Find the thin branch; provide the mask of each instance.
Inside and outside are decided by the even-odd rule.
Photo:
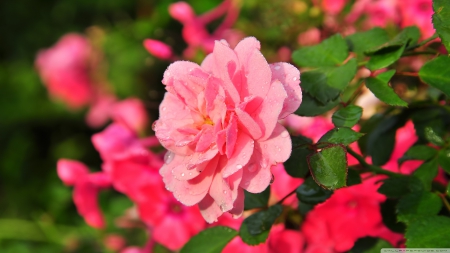
[[[349,147],[347,147],[347,152],[351,154],[353,157],[357,159],[360,164],[371,172],[377,174],[381,174],[385,175],[398,177],[399,176],[405,176],[405,175],[398,173],[392,172],[384,169],[378,166],[372,165],[366,162],[364,158],[358,154],[353,150]]]

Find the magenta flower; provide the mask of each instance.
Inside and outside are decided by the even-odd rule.
[[[165,72],[163,82],[166,86],[167,93],[160,106],[160,119],[153,124],[156,135],[164,147],[170,151],[166,154],[165,165],[159,170],[167,187],[179,201],[188,206],[198,204],[205,220],[210,223],[214,221],[225,212],[229,212],[238,217],[243,213],[244,189],[255,194],[262,191],[269,185],[272,177],[271,167],[287,160],[291,153],[291,143],[288,131],[277,121],[292,113],[300,106],[302,96],[299,84],[300,73],[295,67],[287,63],[277,63],[269,65],[259,50],[261,45],[255,38],[250,37],[241,41],[233,51],[225,41],[216,41],[212,55],[208,55],[200,66],[192,62],[180,61],[171,64]]]

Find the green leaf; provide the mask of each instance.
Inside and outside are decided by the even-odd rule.
[[[353,247],[350,251],[350,253],[380,253],[382,248],[392,248],[392,245],[388,242],[384,240],[379,238],[369,237],[365,237],[358,239],[355,243]]]
[[[399,59],[403,53],[405,49],[406,45],[404,45],[394,50],[390,50],[386,52],[373,55],[371,57],[366,65],[367,68],[373,71],[376,70],[388,67]]]
[[[370,132],[366,143],[366,150],[368,155],[372,157],[372,161],[373,165],[379,166],[385,164],[389,160],[393,150],[395,143],[395,138],[397,129],[405,124],[407,119],[402,113],[398,115],[390,116],[380,121],[374,129]]]
[[[412,192],[419,191],[423,191],[423,186],[418,178],[414,177],[391,177],[383,181],[383,183],[378,190],[379,193],[383,194],[389,198],[398,198],[406,195]]]
[[[336,106],[339,103],[340,99],[338,98],[335,100],[323,104],[314,98],[309,94],[308,93],[304,93],[302,98],[302,102],[299,108],[295,113],[296,114],[302,116],[316,116],[324,113],[330,110]]]
[[[349,83],[354,77],[356,73],[357,67],[356,59],[352,59],[344,65],[337,67],[323,67],[319,69],[311,71],[303,72],[301,76],[302,90],[309,94],[323,104],[336,99],[342,91],[346,88]]]
[[[362,182],[360,174],[356,171],[352,169],[349,169],[348,172],[347,182],[347,186],[350,186],[360,184]]]
[[[438,89],[443,92],[446,96],[450,97],[450,58],[446,56],[438,56],[438,57],[428,62],[420,69],[419,74],[420,79],[425,83]]]
[[[384,119],[384,115],[380,114],[375,114],[365,122],[364,120],[361,124],[361,128],[359,132],[364,133],[370,133],[366,134],[359,139],[358,141],[358,145],[360,150],[363,155],[367,154],[368,140],[371,133],[378,127],[379,123],[383,121]]]
[[[428,217],[424,217],[410,222],[405,234],[406,242],[406,246],[409,248],[450,248],[450,240],[447,239],[450,233],[450,218],[442,216],[430,216]]]
[[[448,17],[450,16],[450,4],[448,0],[433,0],[433,9],[435,13],[432,17],[433,26],[441,39],[443,44],[450,53],[450,21]]]
[[[314,180],[313,178],[309,177],[304,181],[304,183],[298,187],[296,191],[297,197],[299,199],[300,203],[304,203],[314,205],[323,202],[331,196],[333,192],[329,190],[324,189],[317,184]]]
[[[241,237],[244,242],[250,245],[256,245],[265,242],[272,225],[281,213],[283,209],[281,205],[275,205],[270,207],[266,210],[263,210],[253,214],[245,219],[242,224],[239,232]]]
[[[394,51],[402,47],[406,47],[410,45],[416,44],[418,40],[420,37],[420,32],[418,28],[414,26],[410,26],[405,28],[391,40],[379,46],[366,51],[365,53],[368,55],[384,54],[385,53]]]
[[[421,160],[425,161],[430,159],[437,155],[438,151],[435,149],[431,147],[424,145],[415,145],[417,146],[412,146],[399,160],[400,165],[403,161],[410,160]]]
[[[315,46],[301,48],[293,52],[292,57],[293,60],[297,65],[305,67],[314,67],[335,66],[339,65],[347,58],[348,52],[347,46],[345,41],[341,35],[337,34],[323,41],[319,44]]]
[[[446,143],[445,142],[433,128],[434,127],[429,126],[427,128],[426,126],[424,130],[425,136],[425,138],[430,142],[438,146],[442,146]]]
[[[307,160],[307,156],[313,153],[313,150],[309,149],[309,145],[311,145],[313,141],[308,138],[301,136],[291,136],[292,146],[292,151],[291,155],[288,159],[284,164],[284,167],[286,171],[290,176],[298,178],[304,178],[309,171]]]
[[[438,158],[438,162],[441,167],[448,173],[450,174],[450,149],[448,148],[447,148],[439,151]]]
[[[301,215],[304,216],[310,211],[313,209],[315,205],[311,204],[303,203],[305,202],[299,202],[298,206],[298,210]]]
[[[308,157],[308,162],[310,169],[312,175],[316,183],[327,189],[335,189],[340,188],[346,186],[347,170],[347,164],[346,151],[344,147],[340,145],[332,145],[322,149],[321,151],[314,154]]]
[[[269,198],[270,196],[270,187],[267,187],[263,192],[255,194],[254,193],[250,193],[244,190],[245,197],[244,202],[244,210],[248,210],[252,209],[257,208],[267,207]]]
[[[366,87],[378,98],[382,101],[390,105],[397,106],[407,106],[408,103],[399,98],[397,94],[394,91],[389,85],[389,81],[395,73],[395,70],[390,70],[380,74],[374,78],[370,77],[366,79]]]
[[[405,229],[405,224],[397,221],[396,216],[396,208],[398,201],[399,200],[393,199],[388,199],[380,205],[380,210],[382,217],[383,223],[391,230],[398,233],[404,233]]]
[[[433,180],[436,176],[438,172],[438,164],[437,159],[432,159],[432,160],[425,162],[418,168],[414,171],[413,175],[420,179],[422,182],[426,190],[430,190],[431,188],[431,184]]]
[[[220,253],[230,240],[231,241],[235,236],[239,235],[237,231],[228,227],[220,226],[216,226],[204,230],[195,236],[190,239],[183,247],[179,253],[195,253],[199,252],[210,253]]]
[[[338,127],[329,131],[324,135],[322,136],[318,142],[319,143],[330,143],[337,144],[348,145],[356,141],[361,137],[365,134],[363,134],[355,131],[350,128],[344,127]]]
[[[422,218],[419,216],[430,216],[438,214],[442,207],[442,202],[439,196],[433,193],[424,191],[410,193],[400,199],[397,206],[398,220],[403,222],[408,223],[416,218]]]
[[[443,108],[430,107],[432,108],[425,108],[414,110],[411,116],[412,121],[413,121],[417,136],[420,137],[418,141],[423,143],[427,142],[434,141],[434,136],[436,135],[440,136],[445,133],[446,129],[443,123],[448,117],[448,115]],[[441,143],[443,142],[438,140],[441,138],[436,138],[436,142],[437,141]]]
[[[358,54],[363,55],[364,52],[370,49],[378,47],[385,43],[389,41],[388,33],[382,28],[377,27],[370,30],[363,32],[358,32],[353,34],[346,37],[349,47],[350,51],[352,51]]]
[[[354,105],[349,105],[347,106],[342,108],[338,110],[333,114],[332,119],[333,124],[337,127],[352,127],[357,124],[361,117],[362,113],[362,108],[358,106]]]

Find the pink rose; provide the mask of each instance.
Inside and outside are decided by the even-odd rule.
[[[86,223],[95,228],[104,228],[104,219],[97,201],[97,197],[100,190],[109,187],[111,183],[109,177],[105,173],[99,172],[89,174],[89,170],[87,166],[80,162],[66,159],[60,159],[57,164],[57,173],[61,180],[67,185],[74,186],[73,197],[74,202],[77,208],[78,213],[85,219]]]
[[[190,206],[198,203],[203,216],[210,224],[226,211],[238,217],[243,213],[244,189],[253,193],[259,193],[269,185],[271,178],[271,166],[286,161],[291,152],[291,143],[288,132],[278,121],[292,113],[298,108],[301,102],[301,90],[299,86],[300,73],[295,67],[287,63],[277,63],[269,65],[259,50],[261,45],[255,38],[250,37],[241,41],[233,51],[225,41],[216,41],[213,53],[207,56],[201,65],[185,61],[178,61],[169,66],[164,75],[163,82],[166,86],[167,93],[160,106],[160,119],[154,123],[155,134],[165,148],[169,150],[165,160],[165,164],[160,171],[167,188],[174,193],[175,197],[184,204]]]
[[[172,48],[168,45],[160,41],[151,39],[148,39],[144,40],[143,44],[146,50],[151,54],[156,57],[164,60],[168,60],[172,58],[173,56]]]
[[[89,62],[92,52],[92,48],[88,40],[83,36],[76,34],[67,34],[60,39],[54,47],[48,49],[42,50],[38,53],[36,61],[36,67],[43,82],[46,86],[51,96],[64,102],[70,107],[75,109],[86,105],[90,103],[94,95],[93,83],[89,75]]]
[[[408,1],[408,4],[403,4],[399,2],[400,7],[400,11],[402,19],[401,25],[402,27],[413,26],[418,26],[421,32],[423,38],[427,38],[433,35],[435,32],[432,21],[432,16],[434,12],[432,8],[432,0],[414,0],[412,1]]]
[[[134,98],[128,98],[124,100],[116,103],[112,106],[111,111],[111,116],[114,122],[124,125],[132,130],[137,133],[143,133],[148,125],[149,120],[146,109],[144,103],[140,99]]]

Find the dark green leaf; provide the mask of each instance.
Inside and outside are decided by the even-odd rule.
[[[432,159],[432,160],[425,162],[418,168],[414,171],[413,175],[420,179],[422,182],[426,190],[430,190],[431,188],[431,184],[433,180],[437,174],[438,170],[438,164],[437,159]]]
[[[327,189],[335,189],[340,188],[346,186],[347,170],[347,164],[346,151],[344,147],[340,145],[333,145],[322,149],[321,151],[312,155],[308,157],[308,162],[311,173],[314,179],[318,184]]]
[[[324,189],[317,184],[311,177],[308,177],[304,182],[303,184],[298,187],[296,191],[297,197],[299,199],[300,203],[304,203],[314,205],[323,202],[331,196],[333,192],[329,190]]]
[[[437,150],[431,147],[424,145],[415,145],[417,146],[412,146],[404,155],[402,158],[400,158],[398,162],[401,163],[407,160],[421,160],[425,161],[430,159],[437,155]]]
[[[289,175],[293,177],[302,178],[306,176],[309,171],[309,168],[307,162],[307,156],[314,152],[308,147],[312,144],[312,140],[306,137],[300,135],[298,136],[291,136],[292,146],[292,151],[291,155],[288,159],[284,164],[284,168]]]
[[[350,251],[350,253],[380,253],[382,248],[392,248],[392,245],[388,242],[382,239],[373,237],[363,237],[365,238],[361,238],[356,241],[353,247]]]
[[[404,233],[405,229],[405,224],[401,223],[396,220],[396,208],[398,201],[399,200],[393,199],[388,199],[380,205],[380,209],[382,217],[383,223],[391,230],[398,233]]]
[[[388,117],[380,121],[379,122],[374,130],[368,134],[369,136],[366,143],[366,150],[368,155],[372,157],[372,161],[373,165],[379,166],[385,164],[389,160],[393,150],[395,142],[395,138],[397,129],[405,124],[407,117],[404,115],[401,114],[389,117]]]
[[[416,218],[422,218],[419,216],[429,216],[438,214],[442,207],[442,202],[439,196],[433,193],[424,191],[420,191],[411,193],[405,196],[400,199],[397,206],[398,220],[403,222],[408,223]]]
[[[238,233],[237,231],[228,227],[220,226],[216,226],[204,230],[195,236],[190,239],[183,247],[179,253],[192,253],[202,252],[209,253],[218,253],[222,252],[222,249],[226,246],[228,242],[232,240]]]
[[[450,240],[447,239],[450,233],[450,218],[442,216],[434,216],[426,217],[425,217],[411,221],[409,224],[405,234],[406,242],[406,246],[409,248],[450,248]]]
[[[264,242],[267,237],[272,225],[281,213],[283,209],[281,205],[274,205],[265,210],[260,211],[250,216],[244,220],[241,226],[240,231],[240,236],[244,242],[250,245],[255,245]]]
[[[394,74],[396,70],[390,70],[381,74],[380,74],[374,78],[370,77],[366,79],[366,85],[369,90],[378,98],[382,101],[390,105],[397,106],[406,106],[409,104],[404,101],[398,97],[398,96],[394,91],[389,85],[389,81]]]
[[[394,50],[390,50],[386,52],[377,54],[371,55],[371,57],[366,65],[367,68],[373,71],[376,70],[388,67],[389,66],[395,62],[400,58],[404,51],[406,46],[404,45]]]
[[[361,127],[360,132],[363,133],[369,133],[373,132],[374,129],[376,129],[379,123],[384,120],[384,115],[378,114],[374,114],[373,116],[366,121],[361,122]],[[358,141],[358,145],[360,150],[363,154],[367,154],[368,138],[371,134],[365,134],[365,135],[361,137]]]
[[[428,84],[442,91],[446,95],[450,97],[450,58],[446,56],[440,56],[428,62],[419,70],[419,76],[423,82]]]
[[[368,55],[382,54],[394,51],[402,47],[406,47],[413,44],[417,43],[417,42],[420,37],[420,32],[418,28],[414,26],[410,26],[405,28],[397,35],[391,40],[390,41],[379,46],[366,51],[365,53]]]
[[[336,99],[342,91],[346,88],[349,83],[354,77],[356,73],[357,64],[355,59],[352,59],[344,65],[337,67],[323,67],[319,69],[311,71],[303,72],[301,76],[302,90],[309,94],[323,104]]]
[[[244,203],[244,210],[248,210],[256,208],[268,207],[267,206],[270,195],[270,187],[267,187],[263,192],[255,194],[244,191],[245,196]]]
[[[356,171],[352,169],[349,169],[348,171],[347,186],[349,186],[359,184],[362,182],[360,174]]]
[[[423,143],[427,143],[429,142],[428,138],[431,136],[427,136],[426,132],[426,128],[432,128],[433,132],[439,135],[444,135],[445,129],[443,122],[448,117],[445,112],[445,111],[440,108],[430,107],[432,108],[426,108],[414,110],[411,116],[412,121],[413,121],[417,136],[419,137],[419,142]]]
[[[426,126],[424,130],[425,136],[425,138],[430,142],[438,146],[442,146],[446,143],[444,141],[435,130],[433,127],[429,126],[427,128]]]
[[[450,16],[450,4],[448,0],[433,0],[433,9],[435,13],[434,14],[432,18],[433,25],[442,41],[448,52],[450,52],[450,21],[448,17]]]
[[[336,106],[339,102],[340,99],[338,97],[336,100],[328,102],[324,104],[323,104],[315,99],[310,95],[308,93],[304,93],[302,98],[302,102],[299,108],[295,113],[296,114],[302,116],[316,116],[324,113],[330,110]]]
[[[389,41],[388,33],[383,29],[377,27],[370,30],[363,32],[358,32],[353,34],[346,37],[346,39],[349,45],[350,50],[358,54],[363,55],[363,51],[364,52],[370,49],[378,47],[385,43]]]
[[[304,216],[310,211],[314,208],[315,205],[311,204],[308,204],[303,202],[299,202],[298,206],[298,210],[301,215]]]
[[[347,106],[342,108],[338,110],[333,114],[332,119],[333,124],[337,127],[352,127],[357,124],[361,117],[362,113],[362,108],[358,106],[354,105],[349,105]]]
[[[355,131],[350,128],[344,127],[338,127],[340,128],[335,128],[329,131],[324,135],[322,136],[318,142],[319,143],[330,143],[337,144],[348,145],[356,141],[361,137],[365,134],[363,134]]]
[[[390,198],[398,198],[406,195],[412,192],[419,191],[423,191],[423,186],[418,178],[414,177],[391,177],[383,181],[383,183],[377,191],[381,193]]]
[[[297,65],[307,67],[314,67],[335,66],[339,65],[347,58],[348,52],[347,46],[345,41],[341,35],[337,34],[323,41],[319,45],[308,47],[304,47],[297,50],[293,52],[292,57],[293,60]]]
[[[438,158],[438,162],[441,167],[448,173],[450,174],[450,150],[448,147],[447,149],[443,149],[439,151]]]

